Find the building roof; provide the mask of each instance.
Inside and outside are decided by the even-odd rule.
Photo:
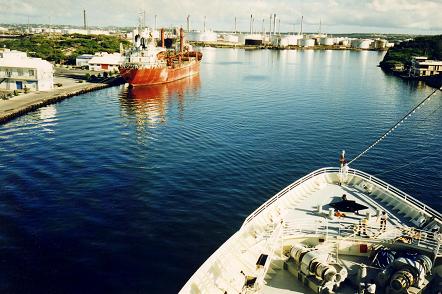
[[[23,68],[31,68],[40,69],[53,70],[53,65],[49,62],[40,58],[28,57],[26,53],[24,52],[6,49],[0,49],[0,67]]]
[[[96,55],[91,59],[90,59],[88,63],[91,64],[103,64],[116,65],[120,65],[123,61],[123,57],[118,53],[109,54],[107,53],[101,53],[100,55]]]
[[[92,54],[84,54],[77,56],[76,59],[91,59],[95,56]]]
[[[442,65],[442,61],[436,60],[427,60],[419,62],[419,65]]]

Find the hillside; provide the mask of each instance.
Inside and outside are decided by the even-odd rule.
[[[442,35],[437,35],[435,36],[423,36],[417,37],[413,40],[401,42],[394,47],[389,49],[384,58],[380,63],[380,65],[384,70],[389,71],[394,71],[396,65],[403,65],[405,69],[409,66],[412,56],[426,56],[430,59],[442,60]]]
[[[75,57],[81,54],[92,54],[104,51],[109,53],[118,52],[120,49],[120,42],[125,46],[128,46],[128,41],[122,39],[117,36],[93,35],[81,35],[77,34],[69,35],[59,35],[37,34],[35,35],[27,35],[14,39],[8,39],[0,40],[0,47],[4,47],[15,50],[27,52],[30,56],[42,58],[56,63],[67,64],[75,64]]]

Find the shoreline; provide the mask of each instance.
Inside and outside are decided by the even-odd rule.
[[[423,82],[426,85],[433,88],[442,90],[442,75],[427,76],[417,77],[411,77],[403,74],[406,72],[401,72],[393,71],[387,68],[385,68],[381,65],[378,65],[385,73],[396,77],[401,79],[405,81],[419,82]]]
[[[224,42],[201,42],[191,41],[189,42],[192,46],[201,47],[222,48],[233,49],[244,49],[248,50],[253,49],[258,50],[258,49],[281,50],[338,50],[361,51],[381,51],[379,52],[387,51],[387,48],[382,48],[376,49],[372,48],[368,49],[356,48],[340,45],[316,45],[307,47],[303,47],[296,45],[290,45],[283,47],[273,45],[269,44],[253,45],[247,45],[239,44]]]
[[[90,83],[88,82],[79,84],[66,88],[61,88],[59,89],[55,88],[51,91],[37,92],[33,92],[15,97],[8,100],[0,100],[0,125],[8,122],[18,117],[45,106],[59,102],[71,97],[90,92],[114,86],[122,84],[117,78],[107,83]]]

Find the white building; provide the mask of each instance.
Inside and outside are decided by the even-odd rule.
[[[434,60],[430,60],[425,56],[417,56],[412,58],[411,63],[410,71],[410,75],[414,77],[431,76],[442,74],[442,61]]]
[[[118,71],[119,64],[120,66],[124,60],[120,53],[114,53],[110,54],[106,52],[102,52],[100,53],[96,53],[94,57],[88,61],[89,69],[89,70],[100,71]]]
[[[0,49],[0,89],[7,90],[23,90],[26,88],[30,90],[43,91],[47,91],[53,89],[53,66],[50,62],[37,58],[28,57],[26,53],[18,51],[6,49]]]
[[[91,54],[83,54],[76,57],[76,66],[79,67],[88,67],[89,65],[89,61],[95,56]]]
[[[187,32],[186,37],[187,41],[200,42],[216,42],[218,39],[217,33],[212,31],[205,31],[201,32],[197,31]]]

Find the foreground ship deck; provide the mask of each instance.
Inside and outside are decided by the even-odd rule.
[[[347,174],[340,173],[338,168],[324,168],[313,172],[291,184],[266,202],[247,218],[241,228],[214,253],[197,271],[183,287],[181,293],[354,293],[361,290],[361,283],[369,283],[372,279],[376,280],[377,293],[420,293],[428,284],[431,273],[437,271],[442,256],[439,234],[435,232],[441,225],[441,214],[398,189],[366,173],[351,168]],[[344,212],[346,217],[337,217],[330,203],[341,202],[343,193],[347,195],[347,201],[368,207],[358,212]],[[381,251],[403,253],[401,257],[397,257],[385,269],[371,263],[372,256]],[[388,216],[386,230],[380,230],[380,220],[384,210]],[[405,256],[411,252],[415,253],[413,258]]]

